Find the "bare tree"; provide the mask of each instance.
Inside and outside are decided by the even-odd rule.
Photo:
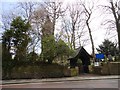
[[[43,5],[47,12],[53,24],[52,27],[53,27],[52,34],[54,35],[55,28],[56,24],[56,22],[59,18],[61,16],[64,14],[65,10],[62,6],[63,2],[61,2],[58,0],[50,0],[46,2],[45,1]]]
[[[69,20],[64,16],[62,18],[62,23],[61,28],[62,26],[61,31],[61,35],[60,33],[59,38],[60,38],[64,35],[63,39],[64,37],[67,43],[68,41],[68,47],[69,45],[70,49],[72,49],[72,45],[71,38],[72,34],[71,29],[71,25]]]
[[[10,28],[10,24],[12,20],[17,16],[12,13],[6,13],[8,14],[4,13],[2,15],[2,22],[3,26],[2,27],[4,30]]]
[[[38,3],[32,2],[18,2],[17,7],[17,9],[20,9],[20,12],[17,13],[21,16],[22,16],[30,22],[31,22],[33,14],[34,14],[34,12],[36,9],[38,5]]]
[[[42,34],[41,30],[42,26],[45,22],[46,18],[46,15],[48,15],[48,11],[47,13],[46,11],[41,4],[42,3],[27,2],[20,2],[15,6],[16,10],[10,12],[13,13],[8,15],[3,15],[4,19],[3,25],[4,23],[4,28],[6,28],[10,25],[7,24],[10,24],[11,20],[17,16],[20,16],[25,19],[31,24],[32,28],[33,29],[29,30],[29,35],[30,35],[32,40],[31,43],[30,42],[28,48],[34,50],[38,47],[38,43],[39,45],[39,49],[41,45],[40,46],[41,34]]]
[[[116,29],[118,34],[118,44],[119,44],[119,49],[120,49],[120,14],[118,13],[118,10],[120,10],[120,7],[118,7],[118,4],[117,4],[118,2],[115,3],[115,6],[114,4],[113,1],[110,2],[111,6],[112,13],[115,19],[115,25],[116,25]],[[120,2],[120,1],[119,2]]]
[[[72,4],[72,7],[69,7],[70,16],[71,20],[71,25],[72,25],[71,29],[72,33],[71,41],[73,45],[74,50],[75,48],[75,38],[76,24],[78,24],[80,22],[80,18],[81,12],[80,11],[81,7],[80,9],[79,4],[78,6],[76,2],[76,5],[73,6]]]
[[[29,30],[29,34],[31,38],[32,41],[29,43],[28,48],[31,52],[31,49],[34,53],[35,51],[35,47],[36,49],[40,48],[41,45],[40,44],[41,36],[40,38],[41,32],[40,28],[41,24],[41,21],[42,23],[41,18],[39,13],[38,15],[38,9],[39,3],[33,2],[20,2],[18,3],[16,9],[17,7],[17,11],[18,10],[21,12],[17,12],[19,13],[17,14],[21,16],[28,21],[31,25],[32,29],[31,27],[31,30]],[[42,12],[43,14],[42,10],[39,10],[41,14]]]
[[[113,16],[113,19],[110,18],[111,19],[105,20],[104,25],[108,24],[107,25],[110,25],[108,27],[109,30],[113,30],[113,31],[116,30],[117,31],[117,35],[118,35],[118,45],[119,45],[119,50],[120,50],[120,13],[119,12],[120,12],[120,7],[118,3],[120,3],[120,0],[115,0],[114,2],[113,0],[109,0],[108,5],[101,5],[103,10],[106,11],[107,13],[110,13],[106,15],[109,15],[109,16],[112,15]],[[106,14],[106,13],[105,13]]]
[[[92,33],[92,31],[90,27],[91,18],[93,13],[94,8],[94,4],[91,0],[92,5],[90,7],[90,2],[89,5],[86,5],[86,2],[83,2],[82,5],[84,9],[85,18],[85,22],[87,26],[89,33],[91,43],[92,47],[92,51],[93,59],[95,59],[95,54],[94,43]]]
[[[81,43],[80,40],[83,35],[84,31],[83,28],[84,30],[85,25],[83,20],[82,19],[83,15],[82,17],[83,9],[80,4],[80,2],[76,2],[71,5],[68,4],[68,8],[67,6],[68,9],[66,15],[62,17],[62,26],[64,31],[66,35],[68,40],[67,40],[70,45],[70,46],[72,49],[76,49],[78,43],[80,44],[78,46],[82,45],[79,43]]]

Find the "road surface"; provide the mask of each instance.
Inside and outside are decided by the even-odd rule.
[[[118,79],[106,79],[102,80],[90,80],[76,81],[69,81],[55,82],[45,82],[35,83],[31,83],[17,84],[12,84],[2,85],[2,88],[118,88]]]

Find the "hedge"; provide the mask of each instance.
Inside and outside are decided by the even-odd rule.
[[[8,78],[11,79],[33,79],[48,78],[54,78],[58,77],[56,78],[60,77],[64,77],[64,71],[65,67],[57,64],[40,64],[42,65],[38,64],[40,65],[26,65],[24,66],[20,65],[22,66],[17,66],[13,68],[11,73],[11,77]],[[5,77],[2,79],[7,79]]]
[[[103,63],[102,66],[97,66],[95,67],[94,65],[93,70],[94,75],[95,74],[108,75],[120,75],[120,62],[110,62],[106,63]]]

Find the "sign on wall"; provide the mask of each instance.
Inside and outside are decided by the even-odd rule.
[[[104,54],[100,53],[102,54],[95,54],[97,60],[98,59],[104,59],[105,58]]]

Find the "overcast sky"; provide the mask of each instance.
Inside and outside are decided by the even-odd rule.
[[[91,29],[94,31],[92,33],[94,41],[95,47],[96,49],[98,46],[99,45],[105,40],[103,39],[109,39],[115,42],[116,42],[117,38],[118,37],[112,37],[113,36],[117,34],[114,32],[113,33],[113,34],[108,36],[106,33],[106,30],[101,26],[101,22],[102,22],[105,17],[106,19],[106,16],[107,15],[99,16],[99,13],[102,13],[97,11],[96,11],[93,16],[94,17],[95,17],[91,23]],[[0,4],[0,24],[1,26],[1,21],[2,19],[1,14],[4,13],[9,13],[9,11],[11,11],[15,5],[15,4],[18,0],[2,0],[2,2]],[[91,43],[86,46],[85,47],[86,50],[90,53],[91,53]],[[107,0],[100,0],[100,2],[98,3],[96,3],[96,5],[101,3],[102,4],[107,4],[106,1]],[[69,3],[67,2],[72,3],[76,0],[64,0],[65,3]],[[0,33],[4,32],[3,31],[0,26]],[[112,18],[114,17],[110,16],[108,17],[107,18]],[[34,0],[34,2],[37,1],[41,1],[39,0]],[[23,0],[19,0],[19,1],[23,2],[21,1],[25,1]],[[97,17],[94,16],[98,16],[100,17],[95,18]],[[29,1],[31,0],[26,0]],[[110,38],[111,36],[112,38]]]

